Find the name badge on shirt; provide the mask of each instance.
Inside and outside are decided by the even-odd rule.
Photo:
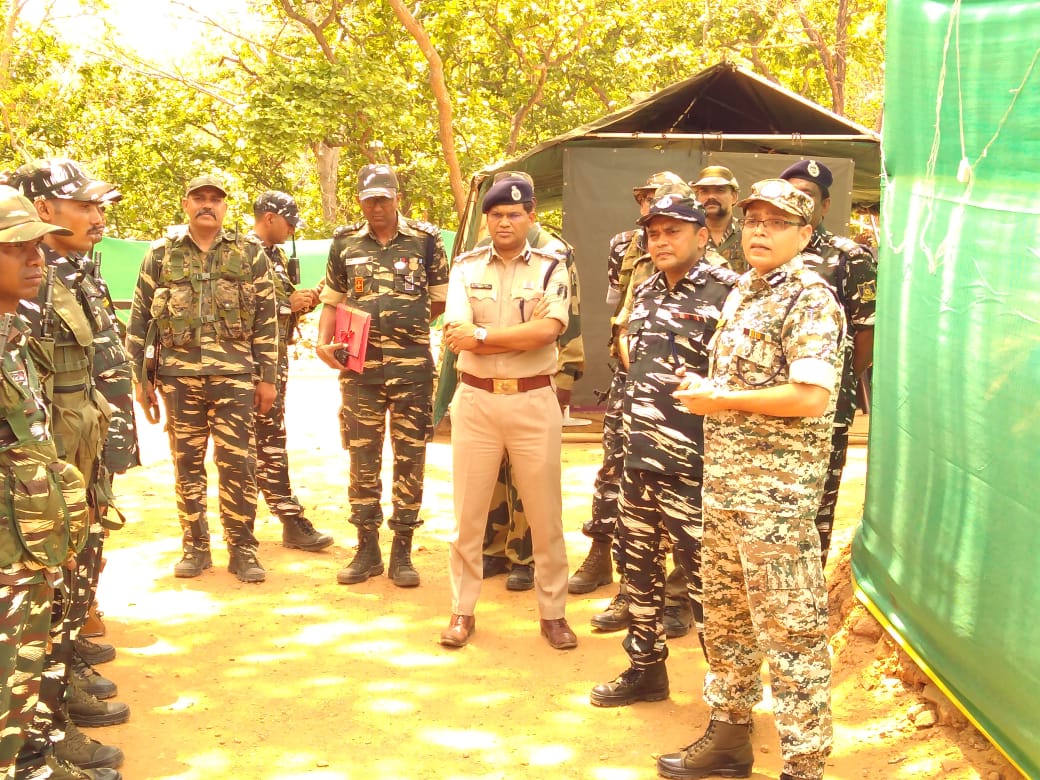
[[[470,289],[483,290],[489,290],[493,289],[493,285],[490,283],[478,283],[474,282],[469,285]]]

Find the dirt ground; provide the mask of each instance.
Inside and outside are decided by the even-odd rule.
[[[346,518],[347,459],[339,444],[336,420],[338,392],[334,375],[312,360],[294,362],[289,394],[290,453],[295,487],[317,527],[336,536],[336,544],[320,554],[286,550],[280,545],[280,526],[261,503],[256,527],[268,580],[260,585],[241,584],[228,572],[217,520],[215,474],[209,476],[215,567],[195,580],[173,578],[180,545],[168,451],[162,430],[148,426],[141,437],[146,465],[116,481],[128,527],[110,536],[99,596],[117,659],[99,670],[119,684],[119,699],[133,708],[128,724],[91,731],[92,735],[125,750],[124,778],[279,780],[457,780],[544,779],[631,780],[655,777],[655,755],[680,749],[701,733],[707,716],[700,692],[705,666],[694,636],[671,642],[669,700],[613,709],[592,708],[587,697],[593,684],[611,679],[628,665],[617,634],[594,634],[588,621],[614,593],[608,588],[569,600],[568,617],[580,640],[575,651],[555,652],[539,634],[534,594],[508,592],[502,577],[484,583],[474,640],[460,651],[441,648],[436,640],[451,611],[446,548],[452,530],[450,441],[442,434],[430,445],[423,516],[414,559],[423,581],[417,590],[396,589],[385,576],[351,587],[336,585],[335,574],[350,559],[355,538]],[[924,778],[1010,780],[1020,775],[953,709],[923,696],[924,680],[900,657],[852,595],[846,549],[829,566],[836,651],[834,692],[835,747],[827,774],[833,780]],[[567,443],[564,449],[564,518],[572,571],[588,551],[579,527],[589,511],[591,486],[602,455],[598,443]],[[866,447],[853,446],[846,469],[834,549],[847,548],[863,505]],[[756,779],[778,778],[781,762],[768,697],[755,716]],[[383,530],[384,556],[390,539]]]

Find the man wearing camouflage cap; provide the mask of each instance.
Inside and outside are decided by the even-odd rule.
[[[0,467],[5,475],[3,504],[19,507],[15,514],[5,513],[0,525],[0,637],[0,777],[15,777],[15,766],[36,711],[52,613],[52,598],[62,581],[62,571],[85,541],[89,522],[83,478],[75,468],[58,459],[54,437],[50,429],[51,409],[40,374],[51,369],[49,358],[32,338],[29,326],[16,314],[21,300],[35,300],[46,274],[41,242],[46,235],[72,236],[72,231],[40,220],[32,203],[12,187],[0,186],[0,441]],[[119,773],[108,769],[87,773],[70,766],[47,766],[42,755],[35,762],[19,765],[19,776],[47,776],[119,778]],[[30,496],[26,485],[36,486]]]
[[[116,685],[98,674],[89,664],[110,661],[116,654],[113,646],[95,643],[79,636],[100,577],[105,530],[122,526],[122,515],[112,507],[112,476],[139,464],[128,361],[106,285],[100,275],[98,260],[87,256],[104,235],[105,207],[122,199],[115,185],[92,178],[80,164],[65,158],[52,158],[22,165],[8,179],[32,200],[39,218],[72,231],[70,235],[52,234],[44,238],[43,250],[48,269],[47,281],[35,302],[23,302],[21,312],[52,357],[57,371],[48,381],[54,404],[53,428],[61,456],[78,465],[86,480],[92,522],[87,542],[76,558],[76,570],[67,572],[66,592],[55,594],[55,600],[69,604],[55,613],[64,617],[52,627],[52,641],[35,720],[19,762],[26,766],[41,762],[53,744],[56,758],[84,768],[118,767],[123,758],[122,751],[86,737],[76,726],[113,725],[128,720],[130,712],[126,704],[105,700],[116,695]]]
[[[640,219],[656,272],[638,286],[619,326],[621,361],[628,371],[623,409],[626,436],[616,544],[623,559],[631,619],[623,646],[630,658],[631,666],[613,681],[594,687],[590,699],[596,706],[623,706],[641,700],[654,701],[669,696],[664,623],[665,551],[669,546],[684,585],[689,584],[687,599],[699,628],[702,614],[700,569],[702,440],[701,417],[690,415],[672,395],[686,371],[707,373],[707,345],[718,321],[723,303],[738,276],[734,271],[710,265],[704,258],[707,241],[705,218],[685,184],[676,192],[666,186],[658,189],[647,214]]]
[[[739,204],[744,210],[741,242],[752,271],[743,275],[723,307],[721,326],[712,342],[708,376],[689,376],[677,394],[691,412],[704,415],[703,558],[705,637],[709,667],[703,688],[711,715],[706,734],[680,752],[660,756],[657,771],[668,778],[699,778],[714,774],[749,777],[754,758],[750,735],[752,709],[762,699],[761,664],[767,657],[772,677],[773,706],[784,764],[781,780],[822,780],[832,741],[827,595],[814,519],[824,485],[835,406],[840,385],[845,323],[842,309],[826,280],[807,268],[801,254],[812,236],[813,200],[783,179],[768,179],[754,184],[751,195]]]
[[[433,361],[430,346],[430,321],[443,311],[447,282],[447,256],[437,226],[406,217],[400,212],[397,175],[387,164],[364,165],[358,173],[358,199],[364,220],[335,231],[320,299],[324,305],[319,322],[317,356],[338,371],[342,401],[340,420],[343,445],[350,453],[349,499],[351,508],[349,522],[357,527],[358,545],[354,558],[337,575],[338,584],[358,584],[385,572],[379,544],[379,529],[383,522],[380,473],[388,415],[390,440],[394,456],[392,493],[393,513],[387,524],[395,532],[386,574],[399,588],[418,587],[421,579],[411,560],[414,531],[420,526],[427,443],[432,436]],[[351,373],[335,354],[345,345],[335,343],[337,308],[339,304],[371,316],[363,372]]]
[[[255,415],[255,429],[257,464],[257,487],[266,500],[269,509],[282,523],[283,546],[309,551],[320,551],[333,543],[333,538],[316,530],[310,520],[305,517],[302,505],[292,491],[286,445],[285,409],[288,375],[288,347],[296,341],[299,317],[311,311],[318,305],[318,290],[295,287],[300,283],[298,260],[288,258],[282,246],[302,225],[297,204],[289,194],[278,191],[268,191],[261,194],[253,204],[254,225],[246,241],[247,256],[251,257],[261,251],[265,253],[272,272],[278,317],[278,367],[276,379],[277,397],[269,412]]]
[[[254,410],[265,415],[274,403],[277,366],[277,325],[274,290],[266,253],[256,251],[250,259],[237,235],[224,230],[227,191],[220,177],[205,174],[190,180],[181,203],[189,224],[171,228],[166,236],[152,243],[143,260],[131,308],[127,342],[135,375],[137,401],[157,423],[157,391],[163,395],[176,479],[177,506],[182,532],[182,557],[174,568],[175,577],[196,577],[212,566],[209,526],[206,515],[207,480],[204,460],[210,435],[214,443],[214,460],[218,470],[220,517],[229,554],[228,571],[244,582],[263,582],[267,575],[257,556],[258,543],[253,532],[257,498],[253,428]]]
[[[830,206],[830,188],[833,183],[833,174],[825,164],[812,159],[795,162],[779,175],[813,199],[814,209],[811,220],[814,230],[805,255],[807,266],[818,273],[833,287],[844,310],[848,327],[845,341],[841,391],[835,414],[830,460],[825,488],[815,522],[820,536],[822,560],[826,565],[842,473],[846,459],[850,427],[855,417],[858,379],[872,362],[877,280],[877,261],[870,251],[846,237],[833,234],[822,225]]]
[[[739,196],[739,185],[730,168],[713,164],[702,169],[695,180],[690,183],[697,199],[701,204],[706,215],[709,234],[708,252],[718,254],[732,270],[743,274],[749,267],[744,258],[739,224],[733,212],[734,205]]]

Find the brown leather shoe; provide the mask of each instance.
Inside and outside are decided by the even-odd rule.
[[[556,649],[570,649],[577,646],[577,640],[576,636],[568,624],[565,618],[546,620],[545,618],[540,621],[541,627],[541,634],[546,637],[550,645]]]
[[[475,618],[471,615],[464,615],[452,614],[448,628],[441,632],[440,639],[440,644],[449,647],[461,647],[465,645],[475,631]]]

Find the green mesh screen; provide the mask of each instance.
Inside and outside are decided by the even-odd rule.
[[[1040,777],[1040,497],[1040,401],[1040,4],[1036,2],[927,2],[889,0],[883,152],[885,174],[873,404],[865,517],[853,549],[853,572],[866,599],[960,706],[1028,777]]]

